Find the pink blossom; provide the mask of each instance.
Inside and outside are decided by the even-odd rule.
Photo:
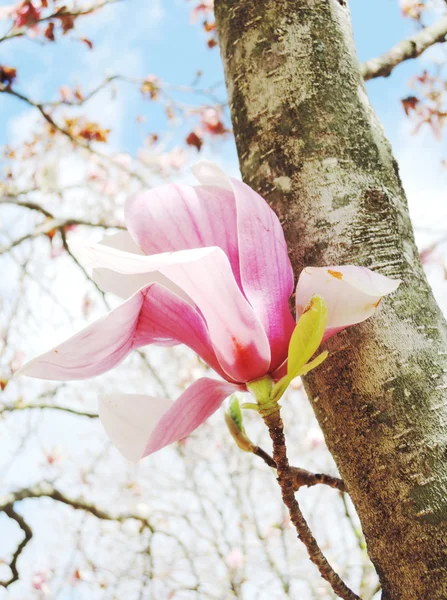
[[[214,6],[214,0],[205,0],[198,3],[194,8],[191,13],[191,22],[195,22],[199,17],[203,16],[207,16],[213,14]]]
[[[20,28],[26,26],[30,26],[34,25],[40,19],[41,15],[41,7],[36,7],[31,0],[24,0],[18,7],[16,11],[16,18],[14,24],[14,28]]]
[[[311,427],[307,432],[305,438],[305,442],[313,451],[319,447],[323,446],[325,442],[323,433],[319,427]]]
[[[51,591],[48,585],[48,576],[45,572],[41,571],[36,571],[32,577],[31,584],[33,589],[41,592],[46,595]]]
[[[222,135],[228,132],[224,124],[222,119],[222,115],[221,111],[216,108],[212,107],[207,107],[201,111],[201,119],[199,129],[200,132],[206,133],[212,135]]]
[[[230,568],[235,570],[240,569],[244,566],[245,561],[245,557],[240,548],[234,548],[225,556],[225,561]]]
[[[248,382],[269,375],[278,380],[286,363],[289,342],[295,323],[288,306],[295,282],[280,221],[264,200],[246,184],[228,177],[212,163],[202,162],[193,170],[201,186],[166,185],[132,196],[127,202],[124,214],[128,231],[106,237],[100,244],[72,243],[72,250],[83,263],[92,267],[95,280],[106,292],[114,293],[125,300],[119,307],[68,340],[25,365],[21,373],[42,379],[73,380],[93,377],[114,368],[134,349],[148,344],[171,345],[183,343],[190,347],[216,372],[220,379],[202,378],[194,382],[174,403],[148,396],[117,393],[100,397],[99,414],[106,431],[120,451],[129,459],[136,460],[188,435],[216,411],[224,399],[237,390],[245,390]],[[296,291],[297,317],[316,292],[325,298],[329,312],[327,337],[372,315],[383,296],[395,290],[399,283],[359,266],[305,268],[299,279]]]

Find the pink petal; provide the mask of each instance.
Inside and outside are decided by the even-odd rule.
[[[295,325],[288,305],[288,301],[293,290],[293,273],[283,232],[279,219],[262,197],[243,182],[227,177],[224,172],[212,163],[203,160],[192,170],[201,184],[232,190],[235,199],[237,215],[237,228],[241,281],[244,292],[263,325],[270,343],[271,351],[271,371],[279,366],[287,356],[288,342]],[[213,192],[217,194],[216,187]]]
[[[349,326],[362,322],[371,316],[377,308],[382,297],[395,291],[401,282],[385,277],[366,268],[347,265],[349,266],[306,267],[300,275],[296,290],[297,319],[301,315],[310,298],[315,294],[321,295],[327,303],[328,309],[328,323],[324,340]]]
[[[19,371],[22,374],[43,379],[64,380],[84,379],[104,373],[117,365],[128,355],[131,350],[148,344],[172,345],[178,343],[184,343],[194,350],[217,372],[225,377],[215,355],[204,319],[198,311],[173,293],[158,284],[153,284],[141,290],[113,311],[50,351],[30,361]]]
[[[147,295],[140,314],[134,338],[134,347],[139,347],[150,344],[168,345],[183,343],[193,350],[210,366],[225,379],[229,378],[222,369],[215,353],[205,321],[203,317],[198,310],[159,284],[154,284],[148,290]]]
[[[239,386],[203,377],[194,383],[173,403],[169,401],[146,396],[115,394],[101,397],[99,404],[99,415],[106,432],[119,451],[129,460],[136,461],[164,447],[189,435],[218,409],[224,399],[239,388]]]
[[[220,247],[228,257],[236,282],[240,284],[239,262],[237,242],[236,212],[232,193],[224,190],[210,190],[202,187],[168,184],[131,196],[125,206],[125,220],[131,235],[145,254],[150,255],[174,251],[215,246]]]
[[[127,299],[140,289],[154,282],[162,283],[166,287],[170,289],[183,298],[193,304],[184,293],[164,276],[157,272],[132,275],[124,275],[105,268],[93,269],[93,279],[103,291],[112,293],[121,298]],[[99,243],[106,246],[111,247],[127,252],[144,255],[142,251],[133,240],[128,231],[123,231],[118,233],[110,235],[106,235]]]
[[[41,379],[60,380],[71,380],[84,379],[98,375],[109,370],[121,362],[132,349],[133,337],[139,313],[143,300],[141,294],[137,294],[122,305],[105,316],[56,347],[26,363],[17,373]]]
[[[143,395],[118,393],[100,396],[98,408],[100,420],[108,437],[124,457],[131,461],[136,462],[142,458],[148,441],[148,437],[164,414],[172,407],[173,403],[170,400]]]
[[[270,362],[270,349],[264,329],[250,305],[243,296],[236,283],[227,257],[220,248],[211,247],[145,256],[127,253],[97,244],[88,245],[79,243],[71,246],[82,262],[94,267],[105,267],[124,274],[138,274],[159,271],[182,289],[195,303],[205,318],[215,352],[223,369],[233,380],[247,382],[265,375],[268,370]]]

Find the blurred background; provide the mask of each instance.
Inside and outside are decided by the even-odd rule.
[[[110,373],[85,382],[56,383],[13,376],[22,363],[56,344],[117,305],[115,299],[101,292],[71,254],[66,241],[78,237],[97,240],[123,226],[123,202],[129,193],[167,181],[194,182],[188,168],[200,158],[213,159],[231,175],[240,177],[210,0],[27,0],[16,3],[0,1],[0,583],[0,599],[109,600],[190,600],[197,599],[290,600],[330,599],[335,597],[310,563],[288,520],[273,473],[257,456],[240,452],[227,432],[221,410],[191,436],[134,466],[121,457],[108,441],[97,418],[97,395],[110,390],[175,398],[208,368],[185,347],[141,349]],[[389,77],[370,80],[366,88],[394,149],[408,198],[422,260],[439,303],[447,311],[447,204],[446,200],[447,150],[445,141],[447,48],[436,43],[419,58],[399,65]],[[320,545],[338,573],[367,600],[381,597],[377,578],[368,558],[358,521],[348,497],[326,486],[300,489],[299,499]],[[360,61],[380,55],[398,42],[446,15],[446,1],[351,0],[350,5]],[[315,472],[338,474],[298,379],[283,402],[291,463]],[[268,450],[268,439],[256,414],[246,415],[246,428],[252,440]]]

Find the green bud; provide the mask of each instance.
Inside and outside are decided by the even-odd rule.
[[[296,377],[305,374],[322,363],[328,356],[327,350],[310,362],[308,362],[314,354],[320,345],[326,328],[328,317],[327,304],[321,296],[315,295],[311,299],[297,323],[289,344],[288,359],[288,370],[287,375],[280,380],[275,386],[272,393],[272,397],[278,400],[284,393],[291,381]]]
[[[253,452],[254,446],[246,434],[243,424],[243,417],[238,397],[234,394],[230,399],[229,409],[225,414],[225,420],[229,431],[239,448],[246,452]]]
[[[328,317],[327,304],[321,296],[315,295],[312,298],[298,321],[289,343],[288,360],[288,370],[287,375],[291,378],[296,377],[301,369],[310,359],[314,354],[320,345],[326,328]]]
[[[243,422],[243,418],[238,396],[234,393],[230,398],[229,409],[228,413],[240,431],[244,432]]]

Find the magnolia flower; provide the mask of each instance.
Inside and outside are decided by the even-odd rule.
[[[236,391],[245,391],[247,383],[267,375],[277,380],[282,376],[287,359],[289,343],[295,324],[289,309],[289,299],[293,290],[293,274],[282,229],[278,218],[265,201],[246,184],[226,176],[220,169],[208,162],[202,162],[193,170],[201,186],[169,184],[132,196],[125,206],[125,219],[128,230],[106,238],[99,244],[76,243],[71,246],[79,260],[92,267],[95,280],[107,292],[112,292],[125,300],[119,307],[63,343],[25,365],[21,373],[42,379],[73,380],[96,376],[115,367],[134,349],[149,344],[173,345],[183,343],[190,347],[219,375],[220,379],[204,377],[195,382],[174,402],[142,395],[113,394],[100,397],[99,415],[106,431],[120,451],[129,459],[136,460],[188,435],[218,409],[224,399]],[[395,290],[400,283],[363,268],[351,266],[307,268],[301,273],[296,292],[297,316],[301,314],[312,296],[317,293],[325,299],[329,314],[325,337],[372,316],[382,296]]]

